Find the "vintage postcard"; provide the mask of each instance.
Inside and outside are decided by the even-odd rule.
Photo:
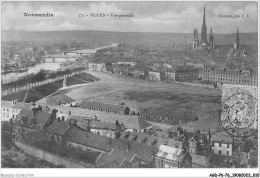
[[[108,176],[189,177],[259,177],[258,160],[258,1],[88,1],[2,1],[1,6],[1,177],[104,177]]]

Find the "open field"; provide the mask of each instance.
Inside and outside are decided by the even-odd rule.
[[[104,103],[117,105],[122,102],[131,108],[142,111],[163,114],[168,114],[174,117],[185,117],[185,115],[192,113],[196,115],[200,118],[214,117],[218,117],[221,101],[221,91],[212,89],[208,89],[180,84],[172,84],[142,80],[133,78],[118,76],[111,74],[107,74],[92,72],[87,72],[90,74],[100,79],[100,81],[96,81],[92,83],[89,83],[83,86],[73,88],[73,90],[68,90],[67,95],[75,99],[80,102],[84,100],[101,102]]]

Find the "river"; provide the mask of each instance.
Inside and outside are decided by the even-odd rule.
[[[34,66],[28,68],[28,71],[19,73],[17,72],[5,74],[1,75],[1,80],[5,83],[16,80],[27,75],[32,74],[38,73],[39,71],[43,69],[44,70],[48,70],[55,71],[61,68],[61,63],[64,63],[62,62],[46,62],[38,64],[37,64]],[[118,45],[117,43],[112,43],[111,45],[103,46],[94,49],[90,49],[78,50],[77,52],[87,52],[96,53],[97,50],[106,48],[110,47],[114,47]],[[75,52],[77,51],[73,51]]]

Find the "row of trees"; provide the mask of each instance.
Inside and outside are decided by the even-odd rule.
[[[77,67],[79,68],[68,69],[61,71],[52,72],[50,73],[44,70],[42,70],[35,74],[31,74],[26,76],[26,77],[16,81],[11,82],[6,84],[2,84],[2,91],[4,91],[10,89],[15,88],[15,92],[18,88],[20,92],[20,88],[32,83],[38,83],[38,85],[42,84],[44,81],[49,79],[54,80],[61,79],[66,76],[76,72],[76,73],[85,70],[85,68],[83,67]]]

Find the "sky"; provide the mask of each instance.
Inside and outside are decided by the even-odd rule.
[[[155,32],[178,33],[192,33],[194,29],[198,29],[200,34],[203,17],[203,7],[205,4],[206,10],[206,22],[209,33],[211,27],[214,33],[226,34],[231,33],[235,33],[237,28],[244,33],[257,32],[258,22],[258,6],[257,2],[236,1],[230,2],[221,1],[217,2],[199,2],[192,1],[188,2],[182,1],[177,2],[155,1],[125,2],[121,1],[113,2],[92,1],[87,2],[81,1],[76,2],[62,1],[58,2],[52,1],[39,2],[39,1],[30,2],[2,2],[1,21],[2,30],[15,30],[38,31],[82,30],[120,31],[123,32]],[[135,17],[121,18],[108,16],[104,17],[79,17],[80,14],[90,15],[91,13],[98,14],[96,13],[115,14],[133,14]],[[54,18],[48,17],[25,17],[23,13],[31,13],[35,14],[50,13],[54,14]],[[220,15],[236,15],[240,18],[221,18]]]

